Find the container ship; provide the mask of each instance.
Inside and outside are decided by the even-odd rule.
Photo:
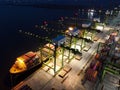
[[[37,52],[30,51],[16,58],[16,60],[12,67],[10,68],[9,72],[12,74],[19,74],[26,71],[31,69],[39,65],[43,62],[46,62],[49,58],[49,57],[53,56],[54,49],[54,45],[47,43],[47,45],[46,43],[42,49],[41,47],[41,52],[39,51],[35,51]]]
[[[16,60],[12,67],[10,68],[9,72],[12,74],[16,74],[24,72],[40,64],[41,63],[40,58],[38,53],[37,55],[37,52],[30,51],[16,58]]]

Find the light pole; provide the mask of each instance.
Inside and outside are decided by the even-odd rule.
[[[75,26],[78,27],[78,13],[76,11],[75,16],[75,20],[76,18],[75,22]]]
[[[56,53],[58,45],[55,43],[53,43],[55,47],[54,53],[53,57],[54,55],[54,75],[56,72]]]
[[[65,49],[64,44],[65,43],[61,44],[62,49],[63,47],[62,52],[62,68],[64,66],[64,62],[63,64],[64,60],[64,51]]]

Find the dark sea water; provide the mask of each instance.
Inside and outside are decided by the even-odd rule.
[[[26,52],[32,50],[34,50],[40,46],[41,41],[39,39],[33,38],[28,37],[19,33],[20,28],[21,29],[24,31],[33,31],[35,27],[36,24],[39,25],[45,20],[55,20],[62,16],[69,16],[73,14],[73,12],[72,10],[68,10],[60,9],[59,10],[55,9],[39,8],[18,6],[0,6],[0,58],[1,56],[0,61],[0,90],[5,90],[9,89],[10,85],[10,82],[8,78],[9,73],[9,69],[14,62],[16,57],[17,57]]]
[[[20,29],[24,31],[28,31],[32,32],[34,29],[36,24],[39,25],[44,21],[48,20],[57,20],[59,17],[64,16],[73,16],[74,10],[55,9],[43,8],[38,8],[22,6],[11,6],[4,5],[0,6],[0,58],[0,90],[9,90],[10,88],[10,81],[8,77],[9,77],[9,70],[12,65],[17,57],[26,52],[32,50],[34,50],[40,46],[42,42],[38,39],[34,38],[31,37],[31,38],[21,34],[19,32]],[[41,32],[39,32],[37,33],[41,34]]]

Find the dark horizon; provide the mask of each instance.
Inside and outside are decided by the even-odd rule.
[[[8,5],[23,6],[30,6],[40,8],[50,8],[54,9],[52,8],[61,9],[83,9],[81,8],[85,9],[84,8],[88,9],[92,8],[90,9],[98,9],[105,10],[110,9],[108,10],[114,9],[114,8],[119,6],[120,4],[120,0],[110,0],[112,1],[108,0],[103,1],[105,0],[68,0],[70,1],[66,0],[1,0],[0,3],[0,5]]]
[[[114,5],[115,6],[120,4],[120,0],[68,0],[70,1],[66,0],[0,0],[0,4],[15,4],[13,3],[21,4],[51,4],[66,5],[82,5],[86,6],[90,5],[99,6],[106,6],[111,5],[109,6]]]

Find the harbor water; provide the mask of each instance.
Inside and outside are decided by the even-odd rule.
[[[0,47],[1,54],[0,65],[0,73],[1,71],[0,80],[0,88],[3,88],[0,90],[6,90],[8,89],[10,85],[10,81],[8,80],[9,70],[12,65],[17,57],[28,51],[33,50],[34,50],[39,47],[42,42],[42,41],[33,37],[29,37],[23,34],[20,34],[19,31],[20,30],[32,32],[34,30],[35,26],[35,25],[39,25],[42,24],[43,21],[50,20],[54,20],[62,16],[68,16],[72,14],[72,11],[68,10],[67,11],[54,9],[40,8],[17,6],[0,6],[0,42],[1,40]],[[36,32],[40,33],[39,31]]]

